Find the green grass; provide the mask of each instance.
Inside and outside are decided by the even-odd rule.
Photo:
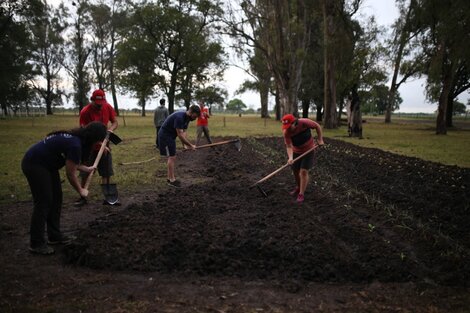
[[[438,136],[434,134],[434,124],[408,121],[402,123],[397,119],[391,124],[383,124],[381,118],[377,117],[364,124],[363,131],[364,139],[348,138],[345,126],[334,130],[324,130],[325,136],[350,142],[363,146],[377,148],[401,154],[452,165],[470,168],[470,121],[464,121],[467,130],[462,129],[450,130],[446,136]],[[159,192],[166,176],[166,165],[159,157],[157,151],[154,147],[155,133],[152,116],[142,117],[135,115],[125,115],[125,125],[123,118],[119,117],[120,126],[116,132],[124,141],[112,150],[115,167],[115,179],[120,189],[128,192],[139,191],[144,184],[147,188],[154,188],[155,192]],[[0,120],[0,130],[2,134],[0,138],[0,203],[8,203],[19,201],[30,200],[30,192],[20,167],[21,160],[28,147],[42,139],[46,134],[54,130],[74,128],[78,125],[78,115],[56,115],[43,117]],[[263,120],[256,116],[216,115],[211,117],[209,127],[213,137],[281,136],[280,123],[272,119]],[[90,190],[93,198],[102,197],[96,178]],[[77,197],[68,183],[64,183],[64,197]],[[193,121],[188,130],[190,141],[195,139],[195,125]],[[152,161],[134,165],[118,165],[123,163],[147,160],[154,157]],[[182,148],[178,140],[178,149]]]
[[[364,139],[350,138],[345,135],[345,127],[332,131],[327,131],[327,136],[349,142],[366,147],[378,148],[387,151],[403,155],[417,157],[426,160],[442,163],[448,165],[456,165],[462,167],[470,168],[470,126],[470,120],[464,124],[465,128],[449,129],[447,135],[435,135],[435,121],[430,121],[429,123],[405,122],[400,119],[396,119],[392,123],[388,124],[375,120],[363,125],[363,133]]]

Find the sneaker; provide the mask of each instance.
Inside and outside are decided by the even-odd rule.
[[[167,183],[168,185],[173,187],[180,188],[181,186],[181,182],[177,180],[173,181],[171,181],[168,179],[167,178]]]
[[[297,187],[290,192],[288,193],[292,196],[297,196],[299,193],[300,189],[301,188]]]
[[[85,198],[80,197],[77,201],[74,202],[74,206],[77,207],[81,207],[87,204],[87,199]]]
[[[52,248],[46,245],[43,245],[38,247],[32,248],[34,247],[29,247],[29,251],[34,254],[47,255],[49,255],[54,254],[55,250]]]
[[[64,245],[69,244],[73,241],[77,239],[77,237],[75,236],[67,236],[63,235],[60,239],[49,239],[48,242],[49,245],[53,245],[64,244]]]
[[[298,194],[296,202],[299,204],[302,204],[304,201],[304,195],[302,194]]]

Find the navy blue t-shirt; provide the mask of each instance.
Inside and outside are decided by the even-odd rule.
[[[24,159],[30,163],[42,165],[51,170],[55,170],[59,169],[65,165],[66,160],[70,160],[76,164],[80,164],[81,154],[82,151],[80,138],[66,133],[61,133],[48,136],[28,149],[25,155]]]
[[[186,115],[186,111],[179,111],[173,113],[167,117],[160,129],[160,132],[163,131],[165,135],[171,136],[172,138],[176,138],[177,136],[176,129],[187,129],[190,121],[189,117]]]

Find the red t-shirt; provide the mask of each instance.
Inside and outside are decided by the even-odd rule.
[[[208,118],[210,117],[209,115],[209,111],[207,107],[203,107],[205,108],[201,108],[201,113],[199,117],[197,119],[197,126],[207,126],[208,124]]]
[[[309,119],[305,118],[301,118],[296,121],[296,126],[292,132],[289,128],[284,131],[284,140],[286,145],[293,145],[293,152],[297,154],[301,154],[305,152],[314,146],[313,136],[311,134],[311,129],[316,129],[319,125],[319,124]]]
[[[98,121],[102,122],[107,127],[109,122],[115,122],[116,118],[116,114],[112,106],[108,103],[102,105],[100,110],[94,105],[90,103],[83,108],[80,113],[80,126],[85,126],[94,121]]]
[[[94,121],[99,121],[103,123],[107,127],[109,122],[115,122],[116,118],[116,114],[114,109],[109,103],[103,104],[99,110],[95,105],[90,103],[84,107],[81,111],[79,121],[81,127],[85,126]],[[97,144],[94,146],[94,150],[99,150],[102,144]]]

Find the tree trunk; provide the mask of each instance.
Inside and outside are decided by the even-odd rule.
[[[268,106],[269,90],[269,85],[264,82],[260,82],[260,88],[259,88],[261,107],[261,118],[269,118]]]
[[[177,67],[176,60],[172,70],[170,80],[170,84],[167,96],[168,96],[168,110],[171,115],[174,111],[174,107],[176,90],[177,82]]]
[[[280,121],[282,117],[281,114],[281,106],[280,102],[279,93],[278,89],[276,87],[275,100],[276,116],[276,120],[279,121]]]
[[[409,22],[410,16],[412,9],[411,10],[411,3],[408,8],[404,23],[405,23],[401,30],[398,46],[397,54],[394,61],[394,70],[392,79],[389,91],[389,95],[387,101],[385,115],[385,123],[391,123],[391,118],[393,106],[395,102],[395,98],[396,92],[398,88],[397,82],[399,71],[403,56],[404,49],[408,41],[408,30],[407,32],[408,27],[407,25]]]
[[[141,112],[141,116],[144,117],[146,116],[146,97],[144,96],[142,96],[140,100],[140,103],[142,108]]]
[[[452,92],[449,92],[448,98],[447,100],[446,119],[446,126],[449,128],[453,127],[453,116],[454,98]]]
[[[1,104],[1,108],[3,112],[4,116],[8,116],[9,115],[8,113],[8,109],[6,104],[2,102]]]
[[[330,47],[330,38],[332,38],[334,34],[334,28],[333,19],[327,7],[327,1],[325,0],[323,2],[324,43],[324,124],[323,124],[326,129],[332,129],[337,127],[336,100],[336,85],[335,72],[334,59]]]
[[[45,95],[46,111],[46,115],[53,115],[52,106],[52,88],[51,86],[52,78],[50,74],[49,69],[47,69],[46,72],[46,88]]]
[[[395,100],[395,96],[397,88],[396,84],[392,81],[391,86],[389,90],[389,93],[386,106],[385,117],[385,123],[391,123],[391,119],[392,111],[393,104]]]
[[[310,104],[310,100],[305,99],[303,100],[302,101],[302,117],[304,118],[308,118]]]
[[[322,122],[323,118],[322,110],[322,106],[321,105],[317,105],[316,108],[317,108],[316,111],[316,121],[318,122]]]
[[[448,100],[450,92],[452,79],[450,73],[446,73],[444,77],[443,85],[440,96],[439,95],[438,114],[436,124],[436,134],[443,135],[447,134],[447,123],[446,123]]]
[[[352,93],[351,108],[351,136],[354,137],[358,137],[362,140],[362,115],[360,107],[360,101],[359,97],[357,93],[357,87],[356,85],[353,89]]]

